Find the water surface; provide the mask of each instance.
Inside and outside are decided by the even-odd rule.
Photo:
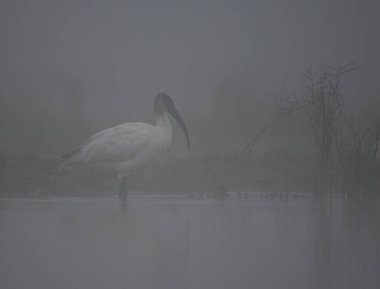
[[[21,199],[0,200],[0,288],[56,289],[79,288],[83,289],[112,288],[156,288],[205,288],[209,289],[254,288],[304,289],[309,288],[379,288],[380,275],[379,230],[379,211],[377,202],[355,205],[336,200],[330,207],[322,207],[307,197],[283,200],[261,198],[217,200],[211,199],[191,199],[175,197],[131,197],[126,212],[122,212],[117,199],[53,199],[49,200]]]

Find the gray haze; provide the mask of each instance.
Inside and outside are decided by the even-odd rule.
[[[327,65],[339,66],[355,60],[362,69],[348,77],[349,88],[347,92],[356,108],[379,97],[378,77],[380,42],[380,19],[378,15],[380,5],[375,1],[344,0],[328,1],[295,0],[219,1],[27,1],[5,1],[0,2],[0,33],[1,37],[0,56],[0,120],[1,150],[7,152],[27,152],[57,155],[80,143],[96,131],[126,121],[153,121],[152,101],[157,92],[164,91],[172,96],[189,127],[193,140],[193,151],[220,151],[241,146],[254,131],[270,120],[273,97],[280,90],[298,91],[302,82],[301,71],[307,66],[318,68]],[[234,99],[241,97],[249,99],[248,117],[231,102],[220,110],[214,101],[217,95],[227,95]],[[183,150],[185,142],[177,127],[174,147]],[[287,131],[280,127],[275,135],[281,132],[284,136],[295,137],[294,128]]]
[[[380,281],[380,162],[380,91],[379,87],[380,49],[380,4],[373,0],[244,0],[227,1],[61,0],[0,0],[0,288],[57,289],[81,288],[180,289],[245,288],[314,289],[377,289]],[[82,167],[57,170],[62,154],[72,151],[97,131],[128,121],[154,122],[153,99],[161,91],[172,97],[188,128],[192,144],[190,152],[186,150],[186,140],[179,126],[174,124],[173,144],[167,157],[131,173],[127,184],[130,195],[126,206],[126,178],[119,185],[113,171],[97,167]],[[305,88],[305,66],[322,71],[325,78],[312,89]],[[290,101],[279,104],[279,96],[303,94],[307,96],[296,104],[304,110],[295,110]],[[341,76],[330,67],[340,67],[353,61],[359,69]],[[121,210],[117,197],[118,186],[125,210]],[[263,135],[258,134],[263,127],[270,127]],[[345,121],[352,114],[352,122]]]

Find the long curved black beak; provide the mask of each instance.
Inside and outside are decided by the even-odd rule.
[[[178,123],[182,129],[186,137],[188,150],[190,150],[190,138],[185,124],[182,118],[178,112],[174,104],[173,104],[168,107],[167,106],[167,110],[173,117]]]

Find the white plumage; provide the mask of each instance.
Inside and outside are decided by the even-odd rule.
[[[159,120],[156,126],[150,124],[137,122],[129,123],[125,123],[99,132],[92,136],[73,156],[63,163],[64,166],[69,166],[86,163],[110,163],[115,165],[119,175],[124,175],[128,173],[127,167],[133,168],[137,165],[143,165],[148,161],[166,151],[171,142],[171,126],[169,120],[165,112],[166,126],[161,124]]]
[[[114,165],[121,180],[121,184],[119,190],[119,194],[125,207],[127,193],[126,184],[126,179],[132,169],[145,165],[164,153],[170,146],[172,138],[172,129],[168,114],[169,113],[176,119],[186,135],[188,147],[190,149],[190,141],[186,127],[182,119],[177,111],[171,98],[166,93],[161,93],[156,96],[154,108],[157,118],[156,125],[138,122],[125,123],[99,132],[94,135],[84,144],[78,149],[64,156],[65,160],[60,167],[68,167],[81,164],[106,163]]]

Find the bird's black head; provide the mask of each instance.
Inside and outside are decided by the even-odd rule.
[[[166,112],[170,113],[173,117],[178,123],[182,129],[186,137],[188,149],[190,149],[190,140],[186,126],[182,118],[178,112],[171,97],[165,93],[161,92],[156,96],[154,104],[154,110],[156,114],[160,116]]]
[[[161,115],[162,114],[166,111],[168,111],[174,107],[174,103],[171,97],[165,93],[163,91],[156,96],[154,104],[154,110],[157,115]]]

